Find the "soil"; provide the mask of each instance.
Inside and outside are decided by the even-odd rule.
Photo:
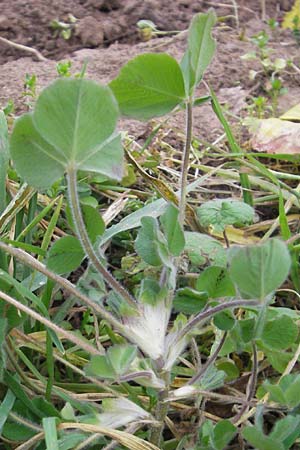
[[[56,0],[12,1],[0,0],[0,37],[38,50],[45,60],[40,62],[34,55],[13,47],[7,43],[0,42],[0,107],[4,107],[9,100],[14,100],[16,115],[27,108],[24,96],[24,82],[26,74],[36,74],[38,92],[57,76],[56,65],[58,61],[67,60],[72,62],[72,74],[79,71],[87,61],[87,77],[106,83],[116,76],[121,66],[134,56],[143,52],[165,51],[179,60],[184,52],[187,33],[161,38],[153,38],[149,41],[142,42],[136,26],[138,20],[145,19],[153,21],[159,30],[165,31],[176,30],[185,30],[194,14],[214,6],[218,17],[223,17],[214,31],[218,44],[218,49],[213,63],[207,72],[205,79],[214,89],[220,101],[225,104],[233,116],[238,116],[244,112],[250,97],[260,94],[261,83],[249,79],[249,69],[260,70],[257,62],[241,60],[241,56],[254,49],[249,37],[265,28],[272,35],[266,24],[261,19],[261,0],[237,0],[239,25],[237,24],[232,1],[226,0],[222,2],[195,0],[101,0]],[[195,136],[205,140],[214,140],[220,135],[220,125],[208,106],[195,109]],[[291,32],[278,29],[270,42],[276,56],[291,59],[299,66],[300,60],[300,50],[292,36]],[[299,73],[290,72],[284,75],[284,87],[288,88],[288,93],[280,98],[279,111],[287,109],[300,100]],[[266,0],[266,17],[281,20],[285,10],[289,8],[293,2],[289,0]],[[125,127],[138,139],[143,137],[147,131],[147,125],[129,121]],[[184,130],[184,117],[177,116],[168,122],[173,131],[180,133]],[[51,24],[54,20],[63,22],[70,39],[63,39],[60,29],[54,29]],[[199,94],[206,92],[204,84]]]

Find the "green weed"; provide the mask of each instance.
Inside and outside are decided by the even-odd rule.
[[[274,306],[277,291],[288,277],[292,261],[290,247],[280,238],[267,239],[254,245],[231,246],[230,237],[254,220],[253,198],[250,191],[255,183],[285,199],[290,194],[269,171],[253,159],[249,162],[235,140],[212,88],[205,98],[196,98],[196,90],[213,58],[216,44],[210,33],[217,20],[213,11],[193,17],[189,30],[187,48],[180,64],[168,54],[151,53],[140,55],[128,62],[108,87],[83,78],[72,78],[64,66],[61,76],[38,96],[33,110],[17,118],[9,140],[4,113],[0,123],[2,159],[0,181],[1,206],[0,225],[2,236],[0,244],[0,372],[1,382],[0,431],[5,448],[68,449],[92,448],[166,449],[223,449],[238,436],[257,448],[289,449],[299,437],[299,393],[297,376],[290,374],[298,357],[298,314],[296,310]],[[89,176],[99,184],[109,180],[110,187],[124,179],[124,150],[120,133],[116,129],[119,115],[144,121],[169,114],[182,109],[186,115],[186,129],[180,176],[180,190],[176,193],[159,179],[148,174],[126,150],[132,167],[156,188],[162,198],[144,205],[107,228],[87,182]],[[228,199],[213,200],[194,210],[187,202],[188,193],[208,178],[203,174],[190,185],[188,181],[193,131],[193,109],[209,100],[225,131],[232,157],[240,169],[250,164],[269,181],[243,173],[198,165],[202,172],[223,170],[240,181],[244,194],[244,202]],[[120,283],[126,276],[113,276],[106,251],[109,241],[120,233],[135,242],[126,242],[142,274],[129,287]],[[244,395],[236,396],[233,391],[216,391],[240,376],[240,365],[233,360],[247,354],[249,375]],[[235,405],[230,418],[215,422],[202,416],[208,398]],[[258,405],[255,399],[261,353],[279,376],[263,384],[264,396]],[[10,158],[19,177],[26,182],[7,205],[6,192],[6,173]],[[275,405],[281,407],[283,417],[266,436],[263,430],[264,413]],[[47,217],[46,230],[41,239],[35,236],[36,227]],[[184,411],[189,421],[187,430],[180,429],[181,418],[179,411]],[[288,227],[281,208],[281,224],[287,238]],[[223,235],[229,248],[225,249],[217,238]],[[126,258],[120,270],[125,271],[131,258]],[[78,268],[86,272],[78,282]],[[255,414],[255,423],[249,426],[249,421]],[[52,194],[51,202],[44,193]]]

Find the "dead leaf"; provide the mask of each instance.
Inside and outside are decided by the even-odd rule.
[[[296,105],[295,105],[281,116],[280,117],[281,120],[285,120],[295,122],[300,122],[300,103]]]
[[[297,18],[298,17],[300,21],[300,0],[296,0],[291,10],[285,14],[284,19],[282,23],[282,28],[288,28],[293,30],[295,27],[295,18]]]
[[[258,121],[251,142],[253,149],[262,152],[273,154],[300,154],[300,123],[295,123],[287,120],[283,120],[275,118],[271,118],[269,119],[263,119]]]

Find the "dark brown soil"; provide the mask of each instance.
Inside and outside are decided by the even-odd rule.
[[[136,24],[141,18],[153,21],[159,29],[164,31],[175,30],[184,30],[188,25],[192,16],[199,11],[205,11],[208,7],[215,6],[219,16],[231,16],[234,12],[230,1],[219,2],[198,0],[70,0],[36,0],[32,1],[20,0],[7,1],[2,0],[0,14],[0,36],[21,44],[27,45],[37,49],[46,57],[60,59],[81,48],[92,48],[105,47],[117,41],[123,43],[136,43],[139,39]],[[240,22],[245,23],[254,18],[258,19],[260,15],[260,0],[238,0]],[[272,0],[267,0],[267,13],[271,18],[280,15],[280,8],[285,7],[289,4],[289,0],[280,1]],[[4,44],[0,45],[0,64],[20,56],[20,52],[12,49]],[[59,31],[50,26],[54,19],[70,25],[71,35],[69,39],[64,39]],[[76,20],[75,24],[70,23],[70,13]],[[228,7],[219,7],[220,2],[223,5],[228,3]],[[231,17],[230,22],[235,20]]]
[[[0,36],[16,43],[26,45],[39,51],[48,60],[40,61],[30,54],[15,48],[6,43],[0,42],[0,107],[4,106],[8,100],[13,99],[18,113],[26,108],[23,95],[25,74],[36,74],[38,91],[57,77],[56,64],[59,60],[71,60],[73,72],[79,71],[85,61],[88,61],[87,77],[106,83],[116,75],[122,65],[135,55],[147,51],[165,51],[180,60],[185,47],[186,33],[177,36],[152,39],[142,43],[135,24],[141,19],[152,20],[161,31],[185,30],[194,14],[214,6],[218,16],[225,19],[217,25],[215,32],[218,43],[218,49],[213,63],[207,73],[206,79],[216,91],[221,102],[226,103],[231,113],[237,116],[243,111],[250,96],[259,94],[260,85],[249,79],[249,69],[259,69],[256,63],[241,60],[240,56],[254,49],[249,37],[267,27],[261,19],[261,0],[237,0],[239,25],[238,29],[231,0],[226,0],[222,2],[197,0],[70,0],[36,0],[32,1],[20,0],[0,0]],[[195,136],[207,139],[214,139],[219,135],[220,125],[211,113],[209,105],[195,110]],[[270,44],[277,55],[292,60],[299,66],[300,60],[298,48],[290,32],[279,31]],[[284,109],[299,101],[300,96],[299,81],[299,74],[285,74],[284,84],[290,92],[281,98],[281,108]],[[293,1],[287,0],[266,0],[267,17],[282,19],[283,9],[287,9]],[[50,25],[54,19],[70,24],[70,37],[67,41]],[[145,134],[146,124],[129,123],[129,129],[137,138]],[[170,120],[170,125],[174,131],[182,132],[184,127],[184,117],[177,117]],[[70,14],[76,18],[75,24],[70,23]]]

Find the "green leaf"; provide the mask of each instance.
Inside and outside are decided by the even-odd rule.
[[[254,426],[248,426],[243,429],[242,434],[245,439],[257,450],[285,450],[283,444],[279,441],[270,437],[265,435],[258,427]]]
[[[44,414],[37,408],[32,400],[28,396],[23,389],[22,385],[19,382],[16,377],[12,376],[8,371],[5,371],[4,375],[4,379],[5,383],[10,389],[13,393],[20,401],[26,409],[27,411],[32,413],[40,419],[44,417]]]
[[[46,450],[59,450],[57,436],[56,422],[56,418],[54,417],[48,417],[43,419],[43,426],[45,434],[46,448]]]
[[[206,371],[202,377],[199,382],[201,389],[206,390],[214,390],[219,388],[224,385],[224,381],[226,374],[222,371],[217,369],[213,366],[209,366],[209,367]],[[197,384],[198,386],[198,381]]]
[[[115,379],[116,377],[115,371],[107,357],[103,355],[95,355],[97,356],[92,356],[90,361],[85,367],[85,373],[88,375],[95,376],[106,379]]]
[[[229,265],[229,275],[238,288],[240,293],[243,298],[247,298],[258,299],[262,301],[270,294],[274,292],[284,282],[288,275],[290,269],[291,259],[286,244],[278,239],[270,239],[267,242],[253,246],[248,246],[240,248],[233,248]]]
[[[154,217],[158,217],[166,210],[168,205],[166,201],[161,198],[150,203],[122,219],[120,222],[115,225],[113,225],[105,231],[101,239],[101,246],[102,246],[118,233],[135,228],[140,226],[142,217],[146,217],[149,216]],[[193,192],[199,185],[199,184],[203,183],[207,176],[207,175],[198,178],[187,186],[187,193]],[[225,257],[224,259],[224,265],[225,263]]]
[[[92,243],[95,243],[98,236],[100,236],[104,233],[105,229],[105,224],[99,212],[93,206],[81,204],[81,209],[86,229],[90,239]],[[68,223],[72,230],[75,231],[75,228],[70,208],[68,207],[66,210],[66,212]]]
[[[229,360],[220,360],[220,361],[216,363],[216,365],[217,369],[222,371],[226,373],[226,377],[225,381],[231,381],[238,378],[240,374],[238,367],[231,361]]]
[[[99,173],[118,180],[122,178],[123,172],[123,153],[119,136],[114,133],[118,116],[118,107],[110,89],[86,79],[68,79],[64,78],[55,81],[41,93],[36,103],[34,112],[23,116],[17,121],[12,134],[10,145],[11,154],[18,172],[27,182],[38,188],[50,187],[66,170],[70,166],[83,170]]]
[[[51,247],[48,254],[47,263],[47,267],[51,270],[59,274],[63,274],[68,273],[74,270],[79,267],[85,255],[80,243],[78,239],[72,236],[65,236],[56,241]]]
[[[185,240],[183,231],[179,223],[178,218],[178,210],[174,205],[170,204],[165,212],[161,217],[160,221],[162,225],[162,228],[168,243],[168,248],[170,252],[173,256],[179,256],[183,250],[185,245]]]
[[[3,317],[0,317],[0,382],[2,381],[3,377],[4,370],[6,367],[6,356],[5,347],[4,347],[8,330],[8,322],[7,318]]]
[[[141,282],[140,292],[139,293],[138,300],[143,303],[149,304],[154,306],[155,305],[160,301],[165,294],[165,289],[160,287],[159,283],[154,279],[152,278],[143,278]]]
[[[62,408],[61,413],[62,418],[67,421],[76,421],[74,408],[72,406],[69,402],[66,402],[65,406]]]
[[[263,344],[272,350],[283,350],[289,348],[295,341],[297,337],[298,333],[298,328],[296,323],[289,317],[284,315],[277,319],[267,321],[263,329],[261,337]]]
[[[270,436],[274,439],[280,440],[283,444],[285,449],[289,449],[293,445],[295,441],[300,435],[300,415],[295,416],[289,415],[288,416],[276,421],[272,430]]]
[[[222,420],[215,425],[213,433],[213,444],[215,449],[218,450],[224,450],[224,448],[228,445],[235,435],[236,433],[236,429],[234,425],[228,420]]]
[[[293,354],[288,352],[276,351],[277,352],[268,350],[270,349],[264,348],[264,352],[267,359],[270,363],[271,365],[277,372],[282,373],[284,372],[288,364],[292,358]]]
[[[119,104],[120,110],[123,115],[143,120],[147,120],[153,117],[161,116],[170,112],[185,99],[184,79],[180,67],[175,59],[166,54],[154,54],[148,53],[136,57],[130,61],[122,68],[118,77],[111,82],[110,86]]]
[[[231,296],[235,296],[235,289],[234,285],[229,276],[228,272],[225,268],[216,266],[212,266],[205,269],[198,278],[196,282],[196,289],[200,291],[206,291],[209,298],[217,298]]]
[[[12,420],[7,420],[3,428],[3,431],[2,436],[7,439],[14,441],[26,441],[33,437],[36,433],[36,431],[24,425],[14,422],[10,421]]]
[[[201,450],[214,450],[212,446],[212,441],[213,435],[214,425],[212,421],[206,419],[201,426],[199,432],[199,439],[201,443]],[[180,450],[183,448],[181,447],[180,446]]]
[[[218,266],[225,267],[226,265],[226,254],[224,249],[221,243],[215,239],[210,236],[196,232],[185,232],[185,250],[192,264],[199,266],[206,264],[213,264]]]
[[[166,245],[159,229],[157,220],[151,217],[145,217],[141,219],[141,229],[139,230],[137,238],[135,242],[135,248],[139,256],[147,263],[153,266],[162,266],[162,261],[158,245],[161,244],[166,247]]]
[[[64,172],[63,164],[59,161],[60,155],[56,149],[43,139],[34,126],[32,114],[25,114],[16,120],[10,142],[10,152],[16,169],[20,176],[26,179],[27,183],[38,188],[45,188],[49,187],[57,180],[63,176]],[[48,169],[43,170],[44,167]]]
[[[3,111],[0,111],[0,213],[3,212],[6,206],[6,178],[9,160],[8,132],[7,122],[6,117]]]
[[[207,303],[208,297],[206,292],[200,292],[197,290],[187,287],[176,290],[176,295],[173,302],[173,306],[176,311],[181,312],[185,314],[196,314],[202,310]]]
[[[116,374],[121,375],[125,373],[136,356],[137,354],[137,350],[136,346],[132,345],[114,345],[108,349],[107,354],[108,359]]]
[[[60,418],[60,412],[56,409],[54,405],[46,400],[42,397],[37,397],[32,400],[32,401],[36,408],[42,413],[43,413],[44,417],[48,417],[48,416]]]
[[[216,16],[214,11],[210,10],[207,14],[200,13],[194,16],[189,28],[188,43],[188,47],[181,63],[181,67],[183,71],[186,89],[187,94],[191,92],[196,85],[200,82],[206,69],[212,60],[216,46],[216,42],[211,35],[212,28],[216,22]]]
[[[87,439],[87,435],[84,433],[77,433],[73,431],[72,430],[72,434],[64,434],[58,441],[59,450],[73,450],[78,445]],[[92,442],[95,444],[98,441],[96,440]]]
[[[300,375],[296,373],[286,375],[280,379],[279,384],[271,384],[268,379],[263,383],[263,387],[265,391],[270,393],[271,400],[290,408],[294,408],[300,404]]]
[[[252,207],[243,202],[232,200],[215,199],[207,202],[201,205],[196,211],[201,225],[204,227],[212,226],[217,232],[223,232],[227,225],[234,225],[239,226],[252,223],[254,218],[254,211]]]
[[[287,403],[289,407],[294,407],[299,405],[300,401],[300,376],[298,375],[297,374],[285,391],[285,396]]]
[[[8,390],[4,398],[1,402],[0,407],[0,436],[2,435],[2,431],[3,427],[7,420],[10,412],[12,410],[15,400],[15,396],[11,390]]]
[[[101,245],[103,245],[107,242],[118,233],[136,228],[140,226],[142,218],[150,216],[155,218],[160,216],[167,208],[167,202],[163,199],[159,199],[145,206],[125,217],[118,223],[112,226],[105,231],[101,239]]]
[[[221,330],[227,331],[233,328],[233,327],[235,323],[235,319],[232,312],[230,311],[222,311],[222,312],[215,314],[213,320],[215,326]]]
[[[254,337],[255,327],[255,319],[253,318],[249,318],[251,319],[240,320],[236,323],[238,323],[239,333],[244,343],[247,343],[251,341]]]
[[[270,394],[270,400],[280,404],[282,405],[286,405],[286,401],[284,393],[282,389],[279,385],[270,383],[269,380],[267,380],[263,383],[262,387],[263,385],[264,390]]]

